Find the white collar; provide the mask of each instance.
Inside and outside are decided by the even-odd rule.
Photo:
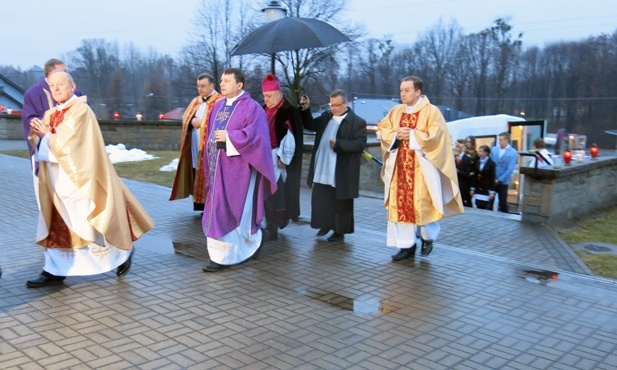
[[[412,113],[417,106],[421,101],[423,98],[424,97],[420,96],[417,102],[412,106],[407,105],[405,106],[406,110],[406,113],[410,114],[411,113]]]
[[[244,94],[244,90],[241,90],[239,94],[236,96],[232,98],[226,98],[226,105],[232,105],[238,98]]]
[[[73,100],[77,98],[77,96],[73,94],[67,101],[61,104],[58,104],[56,107],[57,110],[59,111],[63,110],[67,103],[68,103]]]

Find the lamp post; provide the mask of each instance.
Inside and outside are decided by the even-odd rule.
[[[148,119],[147,115],[147,111],[148,99],[149,97],[153,97],[154,95],[155,94],[151,92],[146,95],[145,94],[144,105],[144,113],[143,118],[147,120]]]
[[[268,23],[281,19],[286,16],[287,9],[282,6],[278,0],[271,0],[269,4],[264,8],[263,7],[262,11],[265,15],[266,21]],[[273,52],[271,55],[271,72],[274,76],[275,72],[275,57]]]

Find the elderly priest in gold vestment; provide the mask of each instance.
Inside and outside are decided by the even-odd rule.
[[[153,227],[153,221],[119,178],[106,152],[102,135],[95,115],[88,105],[86,96],[78,97],[74,95],[75,83],[67,72],[55,72],[50,75],[49,83],[53,99],[58,102],[57,106],[47,111],[42,121],[36,118],[32,120],[29,141],[36,150],[34,158],[40,165],[35,167],[35,188],[40,212],[36,242],[45,248],[43,272],[36,278],[28,281],[26,286],[33,288],[61,284],[66,276],[90,275],[103,273],[116,269],[117,277],[123,277],[130,269],[133,250],[132,243]]]

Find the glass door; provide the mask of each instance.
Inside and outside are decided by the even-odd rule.
[[[520,153],[527,152],[532,149],[533,141],[537,138],[544,138],[546,131],[546,120],[508,122],[508,131],[510,134],[510,145]],[[529,157],[519,156],[517,166],[513,172],[511,177],[510,186],[508,190],[508,208],[511,213],[520,213],[519,208],[522,201],[523,194],[522,190],[525,176],[520,174],[520,167],[525,164]]]

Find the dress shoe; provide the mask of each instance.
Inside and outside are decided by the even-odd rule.
[[[217,272],[228,268],[230,266],[222,265],[221,265],[213,261],[209,261],[205,266],[204,264],[203,271],[206,272]]]
[[[330,230],[331,229],[325,228],[321,228],[316,235],[317,236],[323,236],[327,234]]]
[[[431,240],[423,240],[422,242],[421,255],[423,256],[427,256],[432,252],[433,248],[433,241]]]
[[[416,247],[415,243],[411,248],[400,249],[395,255],[392,255],[392,259],[396,261],[401,261],[406,259],[413,258],[415,257]]]
[[[48,286],[59,285],[63,284],[65,277],[63,276],[57,276],[44,272],[36,278],[31,280],[28,280],[26,286],[29,288],[38,288]]]
[[[332,242],[340,241],[344,240],[344,234],[339,234],[335,232],[332,235],[327,238],[327,241]]]
[[[273,241],[278,240],[278,229],[276,228],[272,228],[268,227],[270,228],[262,229],[263,235],[263,240],[268,241]]]
[[[125,262],[118,266],[116,270],[116,274],[118,278],[123,278],[130,270],[132,263],[132,259],[134,252],[134,250],[132,250],[128,258]]]

